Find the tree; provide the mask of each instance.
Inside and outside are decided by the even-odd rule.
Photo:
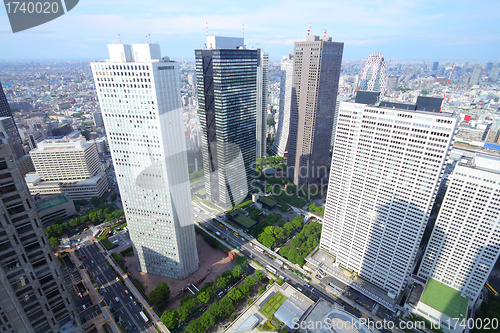
[[[225,296],[219,303],[223,316],[227,316],[228,315],[234,311],[233,302],[228,296]]]
[[[216,286],[221,289],[225,288],[229,280],[230,279],[223,276],[220,276],[216,278]]]
[[[272,248],[276,246],[276,241],[275,237],[270,234],[269,233],[264,231],[264,232],[261,233],[258,238],[258,241],[264,245],[265,247]],[[268,228],[270,227],[266,227],[266,229]]]
[[[167,283],[165,282],[160,282],[154,290],[150,293],[149,297],[152,303],[159,309],[163,309],[167,304],[170,297],[170,291]]]
[[[243,268],[247,268],[249,266],[248,261],[245,257],[241,256],[238,256],[235,261],[235,264],[241,266]]]
[[[281,286],[282,284],[283,286],[284,280],[281,278],[279,278],[276,282],[277,284]]]
[[[301,228],[303,223],[303,219],[302,216],[298,215],[296,215],[292,220],[291,222],[293,226],[297,229]]]
[[[208,303],[208,302],[210,299],[210,295],[206,291],[202,291],[198,293],[197,298],[200,303]]]
[[[210,313],[206,312],[200,317],[200,319],[199,320],[203,328],[206,329],[210,328],[211,326],[215,324],[215,319]]]
[[[246,295],[250,294],[250,286],[246,283],[242,283],[241,285],[240,283],[239,289],[242,294],[242,295]]]
[[[64,222],[64,219],[63,218],[58,216],[58,217],[55,218],[53,222],[55,223],[53,224],[60,224]]]
[[[241,266],[237,265],[233,267],[232,271],[232,275],[233,277],[237,277],[241,275],[243,272],[243,270]]]
[[[181,300],[181,305],[177,310],[178,316],[180,321],[184,321],[190,315],[192,311],[197,305],[196,299],[192,297],[186,298],[186,297]]]
[[[219,303],[220,302],[215,302],[209,307],[208,312],[212,315],[215,320],[219,320],[222,316],[223,315],[223,311]]]
[[[53,248],[55,248],[59,246],[60,244],[60,240],[58,238],[54,237],[50,237],[49,240],[50,246]]]
[[[243,297],[243,296],[242,292],[238,289],[237,288],[233,288],[228,292],[227,297],[229,297],[231,300],[236,301]]]
[[[93,197],[90,199],[90,203],[96,208],[100,206],[106,202],[106,199],[102,197]]]
[[[178,318],[178,316],[175,310],[169,309],[162,314],[162,315],[160,319],[165,326],[169,329],[171,330],[177,327],[179,323]]]
[[[193,320],[189,322],[189,323],[186,327],[185,332],[192,333],[204,333],[204,328],[200,321],[201,320]]]
[[[260,295],[266,291],[266,286],[260,286],[258,289],[258,291],[259,295]]]
[[[265,276],[265,274],[260,270],[256,270],[255,272],[255,276],[258,282],[262,282],[261,281]]]
[[[294,225],[290,222],[286,222],[283,227],[288,235],[289,235],[296,229]]]
[[[246,277],[244,281],[244,282],[249,283],[247,284],[251,286],[255,285],[256,282],[255,282],[254,278],[250,275]]]

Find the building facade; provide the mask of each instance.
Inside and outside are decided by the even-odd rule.
[[[381,92],[382,96],[387,90],[387,78],[385,62],[384,58],[382,54],[377,52],[370,55],[367,59],[362,70],[360,81],[359,90],[363,90]]]
[[[284,158],[287,153],[288,147],[290,120],[292,90],[293,68],[293,55],[283,56],[281,61],[280,82],[279,116],[276,136],[272,150],[276,154]]]
[[[5,133],[0,133],[0,175],[2,182],[0,193],[1,200],[0,209],[2,218],[0,218],[0,264],[2,268],[0,272],[0,331],[5,332],[27,333],[68,332],[80,332],[78,317],[63,284],[63,278],[50,248],[48,239],[43,229],[34,204],[23,179],[13,159],[14,154],[9,144]]]
[[[92,177],[102,171],[95,142],[88,142],[83,138],[78,139],[59,139],[45,140],[39,143],[36,149],[31,150],[30,152],[36,172],[40,179],[46,181],[87,179]]]
[[[473,69],[469,83],[470,86],[477,85],[479,84],[482,76],[483,70],[483,68],[479,66],[477,66]]]
[[[432,278],[468,296],[473,304],[478,297],[488,278],[500,252],[500,159],[483,155],[472,158],[463,157],[458,163],[449,178],[449,184],[417,276],[424,278]]]
[[[337,97],[343,50],[343,43],[334,42],[328,37],[308,36],[306,41],[295,42],[290,123],[287,166],[288,176],[295,185],[307,185],[328,177],[329,155],[335,106]]]
[[[132,243],[141,271],[172,278],[183,279],[198,269],[198,257],[194,229],[186,150],[184,138],[178,64],[167,57],[162,58],[159,44],[135,44],[132,48],[128,45],[112,44],[108,46],[110,59],[91,64],[111,154]]]
[[[206,193],[211,202],[225,209],[230,209],[245,199],[248,193],[254,173],[256,150],[256,140],[257,70],[259,62],[259,50],[244,49],[244,38],[214,37],[209,36],[207,42],[207,48],[195,51],[197,79],[198,103],[198,110],[202,131],[202,147],[205,185]]]
[[[336,133],[320,248],[335,256],[335,264],[349,271],[356,272],[361,277],[387,291],[394,296],[400,293],[413,266],[417,252],[435,197],[455,128],[456,118],[439,113],[378,107],[359,103],[340,102]]]
[[[257,82],[257,92],[256,99],[257,103],[256,110],[256,158],[266,158],[267,125],[267,115],[268,93],[268,80],[269,58],[269,54],[261,51],[263,50],[258,49]]]

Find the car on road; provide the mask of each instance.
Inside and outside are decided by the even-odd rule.
[[[299,287],[296,287],[296,289],[300,292],[304,291]]]
[[[306,283],[305,284],[304,283],[305,287],[310,288],[311,287],[310,284]]]
[[[117,304],[119,302],[119,298],[117,297],[114,298],[114,299]]]

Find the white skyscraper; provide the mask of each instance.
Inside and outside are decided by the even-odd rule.
[[[267,116],[268,88],[268,78],[269,58],[269,54],[264,52],[258,48],[257,82],[257,99],[256,97],[257,104],[256,111],[257,109],[256,126],[256,158],[265,158],[266,156],[267,126],[267,121],[266,114]]]
[[[384,58],[382,54],[377,52],[370,55],[364,65],[361,76],[359,89],[361,90],[376,91],[380,91],[383,95],[387,89],[387,79],[386,68]]]
[[[434,200],[446,157],[450,147],[457,119],[448,115],[419,111],[418,105],[408,105],[406,110],[396,108],[385,102],[386,107],[377,107],[360,103],[340,102],[335,141],[330,174],[320,248],[335,256],[336,265],[357,273],[362,278],[396,295],[402,291],[406,280],[411,271],[417,252]]]
[[[431,278],[452,288],[462,293],[470,298],[472,304],[474,304],[490,273],[500,253],[500,159],[484,156],[472,158],[463,158],[458,163],[449,179],[449,185],[419,270],[418,275],[423,278]]]
[[[183,279],[198,269],[198,257],[196,247],[183,125],[178,65],[167,57],[161,58],[160,47],[156,44],[141,44],[133,45],[133,53],[129,45],[115,44],[108,46],[110,59],[91,64],[107,134],[121,196],[133,246],[140,263],[140,271],[174,278]]]
[[[290,116],[292,92],[293,64],[293,58],[292,54],[287,56],[284,56],[281,62],[280,100],[279,101],[279,116],[277,132],[273,146],[273,151],[283,157],[287,153],[290,121]]]

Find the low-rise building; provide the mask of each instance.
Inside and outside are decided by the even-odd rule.
[[[74,203],[69,194],[63,194],[61,195],[56,195],[45,197],[35,198],[35,204],[42,222],[44,225],[53,221],[55,218],[60,217],[64,219],[77,214],[76,209]]]

